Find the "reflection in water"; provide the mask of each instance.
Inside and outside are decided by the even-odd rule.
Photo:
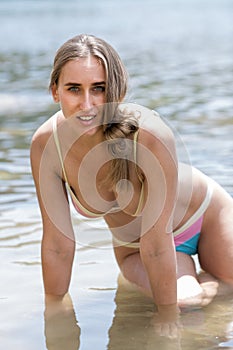
[[[71,299],[69,295],[66,295],[62,301],[47,301],[45,310],[44,315],[45,325],[45,329],[46,345],[48,350],[78,350],[80,343],[80,329],[77,323],[75,314]]]
[[[39,213],[29,166],[29,146],[33,131],[47,119],[56,109],[47,90],[52,58],[59,44],[72,35],[83,32],[93,33],[107,39],[120,53],[130,74],[129,100],[159,111],[180,135],[187,148],[182,154],[196,166],[221,183],[233,195],[233,144],[232,140],[233,126],[232,74],[233,40],[232,1],[194,0],[120,1],[77,1],[69,2],[49,0],[45,2],[19,0],[0,1],[0,15],[1,25],[0,80],[1,84],[0,99],[0,250],[2,265],[0,269],[0,311],[1,346],[5,349],[17,348],[39,350],[44,348],[44,336],[40,309],[45,307],[40,303],[42,283],[40,264],[41,219]],[[180,343],[169,342],[155,336],[153,320],[154,308],[152,303],[141,295],[119,284],[115,300],[116,308],[109,334],[108,348],[112,350],[177,349],[188,350],[225,348],[233,347],[231,322],[233,321],[232,299],[217,299],[205,309],[182,314],[181,318],[183,325]],[[98,253],[85,246],[86,241],[91,241],[95,247],[102,246],[109,248],[109,237],[103,235],[103,228],[97,229],[93,221],[90,225],[92,236],[86,235],[78,223],[77,240],[84,245],[79,251],[79,258],[85,265],[91,254],[91,269],[87,271],[83,265],[78,267],[78,273],[83,283],[75,287],[74,295],[78,310],[88,308],[76,296],[89,276],[94,287],[102,282],[106,288],[113,287],[111,264],[98,275]],[[80,333],[73,308],[51,316],[47,305],[45,316],[45,335],[48,349],[76,349],[80,346],[79,339]],[[90,320],[91,310],[85,313],[84,322],[88,332],[87,336],[98,343],[98,338],[109,330],[104,322],[107,318],[106,306],[115,307],[110,296],[105,296],[108,302],[102,309],[99,306],[97,318]],[[83,350],[93,350],[93,343],[89,348],[82,331]],[[101,290],[96,289],[97,298],[101,304]],[[29,335],[28,326],[33,317],[34,322]],[[90,295],[89,305],[96,302]],[[107,267],[104,254],[101,258]],[[12,334],[17,334],[17,339],[13,339]],[[15,281],[20,281],[15,289]]]
[[[232,345],[232,340],[226,340],[233,335],[233,327],[232,323],[233,311],[232,307],[233,301],[231,298],[218,298],[212,304],[205,308],[181,313],[181,330],[180,339],[171,340],[158,336],[156,332],[156,310],[154,310],[154,304],[149,299],[133,289],[126,282],[121,283],[121,277],[115,299],[116,307],[112,325],[109,331],[109,339],[108,350],[126,350],[130,349],[161,350],[181,350],[214,349],[220,347],[226,346],[231,343]]]
[[[154,312],[154,306],[150,299],[144,297],[132,288],[132,289],[126,287],[119,281],[118,287],[115,298],[116,307],[113,320],[112,325],[109,331],[109,341],[108,348],[109,350],[122,349],[144,349],[148,339],[148,332],[151,318]]]
[[[118,286],[115,297],[115,303],[116,307],[113,317],[112,323],[108,332],[108,350],[129,350],[133,349],[154,350],[193,350],[202,349],[204,350],[228,347],[232,346],[233,326],[232,322],[233,312],[232,308],[233,300],[230,298],[218,298],[210,305],[203,309],[198,309],[181,313],[181,327],[180,338],[171,340],[164,337],[158,336],[156,329],[156,310],[152,301],[130,286],[120,275],[118,282]],[[77,322],[73,305],[70,296],[66,294],[65,302],[47,302],[44,315],[46,344],[48,350],[77,350],[80,348],[86,349],[85,336],[82,341],[84,344],[80,345],[80,337],[81,331]],[[102,309],[103,318],[106,312]],[[88,333],[88,337],[95,336]],[[91,310],[89,316],[92,317]]]

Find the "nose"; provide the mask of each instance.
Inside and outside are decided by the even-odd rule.
[[[85,91],[84,93],[83,91],[83,95],[82,98],[80,102],[80,108],[85,111],[90,110],[93,106],[92,96],[91,95],[89,91]]]

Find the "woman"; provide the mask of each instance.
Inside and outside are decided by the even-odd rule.
[[[153,298],[157,307],[162,335],[172,336],[177,333],[179,306],[200,306],[208,304],[216,294],[218,285],[216,278],[233,285],[233,200],[220,186],[197,170],[178,163],[174,138],[173,134],[156,113],[139,106],[122,104],[127,90],[127,74],[119,56],[111,46],[102,40],[93,36],[81,35],[73,38],[61,46],[56,55],[50,83],[50,88],[55,102],[60,104],[61,110],[53,116],[38,129],[33,137],[31,148],[31,164],[43,221],[42,263],[44,286],[47,297],[62,299],[68,290],[70,281],[75,248],[74,236],[70,215],[68,193],[78,212],[91,218],[103,216],[113,235],[114,252],[123,276]],[[197,254],[206,274],[198,276],[191,255]]]

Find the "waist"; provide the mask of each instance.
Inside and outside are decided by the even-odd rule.
[[[208,207],[212,197],[212,193],[213,191],[212,187],[209,183],[207,189],[207,190],[205,198],[200,206],[197,210],[187,221],[184,225],[178,229],[174,231],[173,232],[173,236],[175,237],[189,228],[196,222],[199,220],[204,213]],[[127,242],[120,240],[117,238],[113,237],[113,241],[116,245],[121,246],[125,246],[131,248],[138,249],[140,246],[140,242]]]

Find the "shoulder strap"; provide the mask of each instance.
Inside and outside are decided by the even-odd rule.
[[[68,181],[64,165],[63,160],[60,144],[58,136],[57,127],[57,115],[55,115],[53,119],[53,133],[54,139],[58,154],[62,169],[67,188],[71,197],[73,201],[74,205],[79,212],[82,211],[85,215],[93,217],[98,217],[103,216],[103,213],[94,213],[86,209],[80,202],[76,196],[74,192],[70,186]]]
[[[134,151],[133,149],[134,155],[134,160],[135,168],[138,178],[141,183],[141,190],[139,199],[138,206],[133,216],[137,216],[141,211],[143,206],[144,198],[144,179],[141,173],[139,172],[137,164],[137,141],[139,130],[137,130],[134,135]]]
[[[141,183],[145,182],[144,181],[144,180],[141,173],[139,172],[137,164],[137,142],[139,131],[138,129],[134,134],[133,145],[134,159],[135,169],[138,177]]]
[[[64,165],[63,160],[62,154],[59,141],[57,130],[57,116],[56,114],[53,118],[53,133],[54,139],[58,154],[59,158],[61,164],[64,177],[65,179],[65,181],[68,185],[68,182],[66,174]]]

